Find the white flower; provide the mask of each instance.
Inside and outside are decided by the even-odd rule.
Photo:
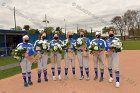
[[[41,39],[38,43],[38,44],[42,44],[43,42]]]
[[[98,47],[99,46],[94,46],[94,50],[99,50]]]
[[[45,49],[47,48],[45,43],[42,44],[44,50]]]
[[[17,50],[22,50],[23,48],[24,47],[21,46],[17,47]]]

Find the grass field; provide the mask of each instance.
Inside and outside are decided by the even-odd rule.
[[[0,79],[2,79],[6,78],[10,76],[17,75],[15,74],[21,73],[21,68],[19,67],[15,67],[10,69],[0,71]],[[130,40],[132,41],[122,41],[123,43],[123,49],[126,50],[140,50],[140,40],[138,41],[139,40],[135,41]],[[0,57],[0,66],[3,66],[9,64],[16,63],[17,62],[14,58],[10,57]],[[35,62],[32,67],[33,69],[37,67],[37,65]],[[48,63],[49,65],[50,62],[50,58]],[[62,56],[63,56],[64,59],[64,52]]]
[[[0,66],[2,66],[14,63],[19,62],[17,60],[12,57],[0,57]]]
[[[126,50],[140,50],[140,40],[128,40],[126,41],[122,41],[123,43],[123,49]]]

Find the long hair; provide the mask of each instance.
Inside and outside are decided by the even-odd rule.
[[[42,31],[44,32],[41,32],[38,38],[40,40],[41,40],[41,36],[45,33],[46,35],[46,32]]]

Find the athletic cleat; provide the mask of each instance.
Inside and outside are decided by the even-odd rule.
[[[78,79],[81,80],[85,79],[84,78],[84,76],[82,76]]]
[[[76,79],[76,77],[77,76],[73,75],[73,79]]]
[[[47,83],[48,79],[47,78],[44,79]]]
[[[61,80],[61,76],[59,74],[58,79]]]
[[[111,76],[109,80],[110,83],[113,82],[113,78]]]
[[[68,76],[66,74],[65,77],[66,81],[68,78]]]
[[[24,86],[27,87],[28,87],[28,83],[26,82],[24,82]]]
[[[98,78],[98,76],[96,76],[95,75],[94,80],[97,80]]]
[[[120,83],[118,82],[116,82],[116,88],[119,88],[120,87]]]
[[[51,78],[55,81],[56,81],[56,77],[54,76]]]
[[[38,83],[41,83],[41,79],[38,79]]]
[[[91,79],[88,77],[86,77],[87,82],[89,80]]]
[[[99,81],[100,82],[104,81],[103,80],[103,77],[101,77]]]
[[[33,85],[32,81],[29,81],[28,83],[29,85]]]

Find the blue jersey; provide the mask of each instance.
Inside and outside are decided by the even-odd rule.
[[[74,51],[75,51],[75,47],[74,46],[75,40],[71,38],[72,39],[68,39],[64,40],[65,41],[63,42],[68,41],[71,43],[71,47],[69,49],[73,50]],[[66,49],[66,52],[68,52],[68,49]]]
[[[58,44],[62,45],[62,41],[60,40],[52,40],[50,43],[50,48],[52,48],[52,45],[56,43],[60,43]]]
[[[25,48],[27,48],[28,54],[30,56],[34,54],[34,50],[32,44],[30,43],[20,43],[16,46],[18,47],[21,46]]]
[[[107,48],[106,42],[102,39],[94,39],[90,42],[94,42],[100,45],[100,48],[105,49],[103,48]]]
[[[85,37],[82,38],[86,41],[86,48],[88,48],[90,44],[90,39]]]
[[[38,47],[38,42],[41,40],[36,40],[36,42],[34,44],[34,51],[37,52],[36,49],[37,45]],[[47,43],[47,40],[43,40],[41,41],[46,41]]]
[[[114,40],[119,40],[119,38],[115,37],[111,38],[108,38],[106,41],[107,46],[107,50],[110,49],[109,44],[110,43]]]

